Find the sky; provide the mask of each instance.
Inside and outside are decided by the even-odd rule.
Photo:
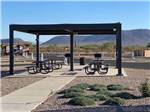
[[[150,29],[150,1],[131,1],[133,2],[127,1],[106,1],[108,2],[100,1],[81,1],[72,2],[66,1],[58,1],[54,2],[46,1],[42,2],[42,1],[37,2],[33,1],[32,2],[26,1],[22,2],[12,1],[14,2],[8,1],[3,1],[1,5],[2,27],[2,32],[1,34],[2,38],[8,38],[9,36],[9,24],[49,24],[70,23],[112,23],[121,22],[122,24],[123,30],[138,29]],[[15,32],[15,38],[20,38],[27,41],[35,42],[35,37],[34,35],[17,32]],[[41,42],[43,42],[49,39],[54,36],[41,36],[40,41]]]

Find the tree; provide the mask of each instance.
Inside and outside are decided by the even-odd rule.
[[[150,43],[149,43],[145,46],[148,48],[150,48]]]
[[[106,42],[107,43],[103,43],[101,46],[101,50],[104,51],[108,52],[113,51],[114,51],[115,47],[115,43],[113,42]]]

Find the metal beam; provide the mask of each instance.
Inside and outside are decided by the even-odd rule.
[[[39,55],[40,57],[39,50],[39,34],[37,34],[36,37],[36,63],[37,61],[36,66],[39,67],[39,63],[38,63],[40,58]]]
[[[116,59],[117,63],[118,73],[117,75],[120,76],[124,75],[122,73],[122,45],[121,32],[121,23],[118,27],[116,35],[117,43],[116,41],[117,47],[116,45],[117,51],[117,61]]]
[[[74,71],[74,69],[73,62],[74,64],[73,57],[73,52],[74,40],[73,38],[74,34],[72,32],[70,35],[70,71]]]
[[[9,71],[9,75],[13,75],[14,73],[14,50],[13,46],[14,42],[14,31],[10,25],[9,28],[9,46],[10,46],[9,50],[10,48],[9,52],[9,56],[10,60],[9,58],[10,61],[9,68],[10,66]]]
[[[41,32],[42,33],[44,31],[43,35],[44,34],[66,34],[66,29],[71,31],[76,32],[80,34],[107,34],[107,33],[110,34],[112,33],[113,35],[114,31],[112,29],[116,28],[120,23],[108,23],[104,24],[32,24],[34,25],[28,24],[24,25],[18,24],[12,24],[12,25],[14,29],[14,30],[23,32],[30,33],[32,34]],[[59,31],[61,32],[56,32]],[[94,32],[97,31],[99,32]],[[51,32],[53,33],[50,33]]]

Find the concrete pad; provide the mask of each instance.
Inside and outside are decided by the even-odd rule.
[[[76,75],[78,76],[91,76],[95,77],[93,76],[105,77],[112,76],[116,76],[118,72],[118,69],[111,67],[109,67],[108,72],[105,74],[100,74],[97,72],[94,73],[96,74],[91,74],[87,75],[85,72],[85,70],[79,71],[81,72]],[[124,69],[122,69],[122,72],[123,76],[127,76],[127,75]]]
[[[44,101],[46,100],[49,95],[52,95],[57,91],[73,80],[75,77],[48,77],[44,79],[32,84],[21,89],[15,91],[5,96],[1,97],[2,102],[1,107],[2,105],[2,112],[29,112]]]
[[[28,75],[33,76],[61,76],[65,77],[65,76],[67,77],[74,76],[78,77],[76,76],[116,76],[118,72],[118,69],[114,68],[116,67],[109,66],[108,73],[106,74],[99,74],[96,72],[95,74],[87,75],[84,70],[84,66],[86,65],[77,65],[77,63],[74,67],[74,71],[68,71],[70,70],[70,66],[65,65],[64,64],[62,69],[54,70],[53,72],[46,74],[36,73],[38,74],[30,74],[27,72],[26,72],[19,74],[17,74],[13,75],[17,77],[20,76],[18,77],[23,76],[30,76]],[[123,68],[122,67],[122,72],[123,76],[127,76],[127,74]]]
[[[67,77],[74,76],[76,77],[81,76],[116,76],[118,73],[118,69],[117,69],[114,67],[110,66],[107,73],[105,74],[98,74],[98,72],[97,72],[94,74],[88,75],[86,74],[84,68],[83,70],[84,66],[79,65],[74,67],[74,71],[69,71],[68,69],[69,67],[68,66],[64,66],[62,69],[55,71],[53,72],[55,73],[50,73],[47,75],[52,76],[69,76]],[[127,76],[127,74],[123,68],[122,67],[122,72],[123,76]]]

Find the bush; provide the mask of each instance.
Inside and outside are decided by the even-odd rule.
[[[150,81],[146,80],[145,82],[140,85],[139,89],[143,97],[150,97]]]
[[[100,90],[95,94],[100,94],[108,96],[112,96],[114,94],[106,89],[105,91],[105,89],[103,90],[102,89]]]
[[[84,89],[83,89],[79,87],[74,87],[76,86],[72,87],[68,90],[71,92],[71,91],[78,92],[84,92]]]
[[[89,97],[96,101],[101,101],[108,100],[110,97],[106,95],[102,94],[98,94],[94,95],[88,96]]]
[[[117,93],[111,96],[114,97],[118,97],[126,99],[136,99],[138,97],[134,95],[126,92],[120,92],[122,93]]]
[[[75,87],[71,87],[71,88],[63,90],[57,93],[60,94],[64,94],[70,92],[84,92],[84,90],[80,88]]]
[[[89,87],[89,84],[83,83],[79,84],[78,84],[69,88],[70,89],[61,90],[63,91],[58,92],[58,94],[64,94],[70,92],[85,92],[83,91]]]
[[[68,102],[69,104],[74,105],[85,106],[94,105],[95,103],[95,101],[91,98],[83,96],[81,97],[76,97],[72,99]]]
[[[107,89],[110,90],[121,90],[126,89],[126,87],[120,84],[111,84],[107,86]]]
[[[107,87],[104,85],[95,84],[90,86],[89,85],[90,90],[95,91],[103,90],[107,90]]]
[[[84,90],[88,88],[89,86],[89,84],[85,83],[80,83],[82,84],[78,84],[74,86],[71,87],[75,88],[79,88]]]
[[[85,95],[81,92],[75,92],[71,91],[73,92],[66,92],[63,96],[63,98],[71,98],[81,96]]]
[[[124,105],[125,104],[125,100],[121,98],[117,97],[113,97],[115,98],[111,98],[107,100],[102,104],[106,105]]]

